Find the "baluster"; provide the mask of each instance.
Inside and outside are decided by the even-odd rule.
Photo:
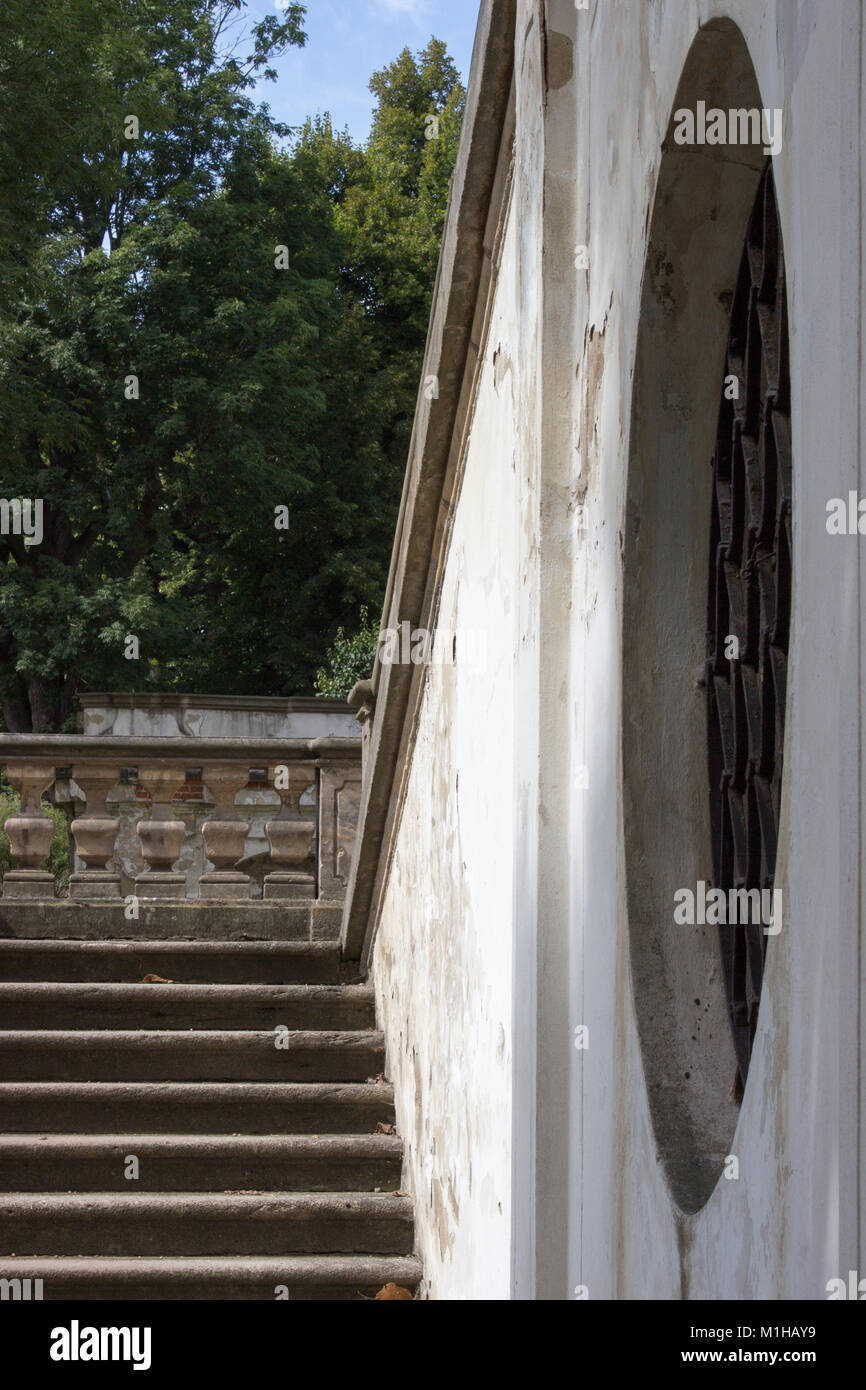
[[[81,899],[108,899],[121,897],[121,877],[119,872],[107,870],[107,866],[114,853],[120,818],[108,816],[106,805],[107,796],[118,782],[119,768],[116,763],[87,762],[73,765],[72,778],[84,791],[86,798],[86,809],[82,816],[72,822],[71,829],[75,841],[78,857],[85,862],[85,869],[70,876],[70,897]]]
[[[21,811],[5,820],[5,830],[13,856],[22,867],[6,872],[3,884],[3,897],[15,899],[49,899],[55,897],[55,879],[52,873],[39,867],[49,856],[54,829],[53,823],[41,808],[41,796],[56,778],[53,764],[36,759],[32,760],[12,760],[7,765],[7,778],[21,796]]]
[[[153,899],[183,899],[186,895],[186,874],[172,871],[171,866],[180,858],[186,831],[185,823],[173,816],[171,801],[173,795],[184,782],[184,769],[177,765],[144,764],[139,768],[138,779],[152,798],[149,817],[140,821],[136,827],[147,869],[135,877],[136,896]]]
[[[315,876],[307,864],[315,828],[314,823],[301,818],[299,803],[301,795],[315,779],[314,767],[295,764],[287,767],[288,776],[277,777],[278,769],[286,768],[285,764],[269,766],[269,780],[281,798],[281,809],[276,819],[265,823],[265,830],[271,850],[271,860],[278,867],[266,876],[264,882],[264,899],[311,899],[315,897]]]
[[[320,762],[318,816],[319,822],[318,877],[318,901],[343,903],[349,882],[360,808],[361,792],[361,765],[358,759],[337,761],[322,758]]]
[[[242,818],[242,808],[235,808],[235,797],[249,782],[249,768],[234,761],[210,765],[204,769],[205,782],[214,800],[214,818],[205,822],[201,827],[206,859],[214,865],[214,869],[203,873],[200,880],[200,894],[203,899],[233,899],[244,900],[250,898],[250,876],[232,867],[242,858],[251,822]]]

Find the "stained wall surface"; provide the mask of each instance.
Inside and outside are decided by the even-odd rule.
[[[444,574],[439,623],[484,633],[484,668],[431,666],[406,771],[399,825],[371,957],[430,1298],[825,1298],[827,1281],[866,1268],[862,1239],[863,910],[861,876],[863,539],[826,533],[827,501],[862,491],[862,7],[854,0],[590,0],[586,11],[567,0],[519,0],[514,40],[516,124],[512,188]],[[676,663],[678,626],[692,622],[704,535],[685,507],[667,529],[655,492],[668,453],[687,487],[709,464],[715,420],[706,404],[723,368],[727,278],[735,272],[745,231],[728,225],[758,176],[754,150],[676,150],[669,136],[678,96],[696,100],[706,92],[753,92],[783,119],[774,170],[788,274],[794,481],[794,577],[782,819],[776,878],[784,899],[783,928],[770,947],[753,1061],[744,1100],[707,1161],[736,1157],[738,1177],[721,1178],[698,1212],[681,1210],[660,1157],[677,1137],[656,1132],[647,1090],[648,1048],[663,1047],[664,1033],[640,1028],[642,979],[630,937],[629,876],[638,874],[641,759],[641,703],[681,680],[684,728],[694,719]],[[657,805],[696,816],[702,794],[671,718]],[[700,1086],[702,1077],[680,1074],[671,1057],[670,1087]],[[641,638],[642,603],[660,637],[655,646]],[[633,682],[629,657],[639,642],[644,679]],[[691,1008],[672,980],[666,1008]],[[640,526],[652,529],[649,551],[634,550]],[[574,1048],[575,1028],[588,1028],[589,1048]]]
[[[466,479],[456,518],[437,628],[461,638],[457,662],[430,665],[399,836],[375,946],[373,969],[381,1018],[386,1024],[389,1071],[396,1088],[399,1132],[409,1136],[407,1181],[424,1216],[418,1231],[430,1290],[438,1298],[508,1298],[510,1285],[510,1170],[508,1137],[511,1127],[512,1057],[511,1041],[515,783],[511,753],[516,739],[514,669],[520,515],[514,362],[519,335],[514,303],[516,222],[509,218],[487,351],[480,375]],[[453,654],[453,640],[447,640],[444,654]]]

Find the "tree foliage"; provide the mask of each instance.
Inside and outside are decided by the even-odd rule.
[[[37,546],[14,534],[0,536],[0,696],[9,729],[63,728],[78,689],[183,689],[207,693],[290,694],[309,688],[336,628],[381,601],[462,104],[462,88],[442,45],[433,40],[417,59],[406,51],[370,84],[379,101],[369,142],[361,149],[323,118],[308,122],[291,143],[250,91],[283,49],[303,43],[304,6],[293,4],[253,26],[245,23],[246,0],[4,0],[0,20],[0,496],[42,498],[44,536]],[[439,139],[426,139],[430,114],[440,116]],[[288,509],[288,530],[276,525],[277,509]]]
[[[348,637],[343,628],[339,628],[326,656],[325,665],[317,672],[315,688],[316,694],[323,697],[345,699],[357,682],[369,679],[372,674],[379,638],[379,626],[370,620],[367,608],[361,607],[359,629]]]

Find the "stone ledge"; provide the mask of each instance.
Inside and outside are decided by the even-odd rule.
[[[11,939],[129,940],[338,941],[340,932],[341,905],[309,903],[294,905],[260,903],[148,902],[140,900],[138,917],[127,921],[123,902],[64,900],[35,902],[0,902],[0,938]]]
[[[86,762],[139,766],[139,762],[161,765],[166,759],[173,764],[189,760],[190,765],[200,766],[215,761],[247,762],[248,766],[290,762],[328,763],[332,761],[361,760],[361,737],[324,736],[309,738],[285,737],[213,737],[124,735],[100,737],[84,735],[12,734],[0,733],[0,761],[41,759],[54,762],[58,766]]]

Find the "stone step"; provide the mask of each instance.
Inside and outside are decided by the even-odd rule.
[[[139,899],[137,917],[128,917],[123,901],[99,903],[67,898],[41,902],[11,901],[0,898],[0,937],[17,940],[136,941],[215,941],[304,942],[329,942],[335,945],[339,941],[342,910],[337,904],[250,901],[230,904],[210,903],[198,900],[158,901]]]
[[[205,983],[338,984],[341,979],[339,946],[328,943],[258,941],[139,941],[17,940],[0,938],[0,980],[11,982],[98,981],[138,983],[148,974],[155,974],[179,984]]]
[[[271,1193],[180,1193],[169,1195],[147,1193],[27,1194],[0,1194],[0,1256],[135,1256],[337,1254],[411,1254],[413,1245],[412,1208],[408,1198],[384,1193]]]
[[[287,1135],[97,1134],[0,1134],[0,1193],[72,1192],[182,1192],[331,1192],[398,1191],[402,1169],[402,1140],[392,1135]],[[137,1159],[139,1178],[128,1178],[130,1156]]]
[[[373,1134],[378,1124],[394,1122],[394,1089],[388,1084],[292,1083],[217,1084],[197,1083],[144,1083],[0,1082],[0,1133],[153,1133],[344,1134]]]
[[[0,984],[0,1030],[134,1029],[271,1030],[281,1025],[292,1030],[361,1030],[375,1027],[374,990],[364,985],[160,984],[126,984],[73,982],[51,983],[16,982]]]
[[[35,1030],[0,1031],[0,1081],[162,1081],[179,1080],[206,1081],[364,1081],[383,1071],[384,1044],[381,1032],[291,1031],[280,1035],[273,1031],[187,1031]]]
[[[249,1258],[244,1256],[168,1258],[71,1257],[57,1258],[5,1258],[0,1261],[0,1279],[41,1279],[44,1300],[273,1300],[286,1288],[291,1301],[342,1301],[372,1298],[388,1282],[414,1291],[421,1279],[421,1263],[412,1256],[301,1255]]]
[[[47,917],[58,926],[43,929],[37,913],[0,919],[0,1278],[39,1281],[45,1300],[276,1300],[355,1300],[373,1297],[388,1282],[416,1290],[422,1269],[414,1257],[412,1204],[400,1191],[404,1151],[400,1137],[376,1129],[394,1126],[394,1089],[383,1082],[384,1039],[375,1026],[374,992],[342,964],[336,943],[315,938],[329,920],[306,909],[230,910],[178,904],[165,915],[145,907],[138,923],[105,922],[87,904]]]

